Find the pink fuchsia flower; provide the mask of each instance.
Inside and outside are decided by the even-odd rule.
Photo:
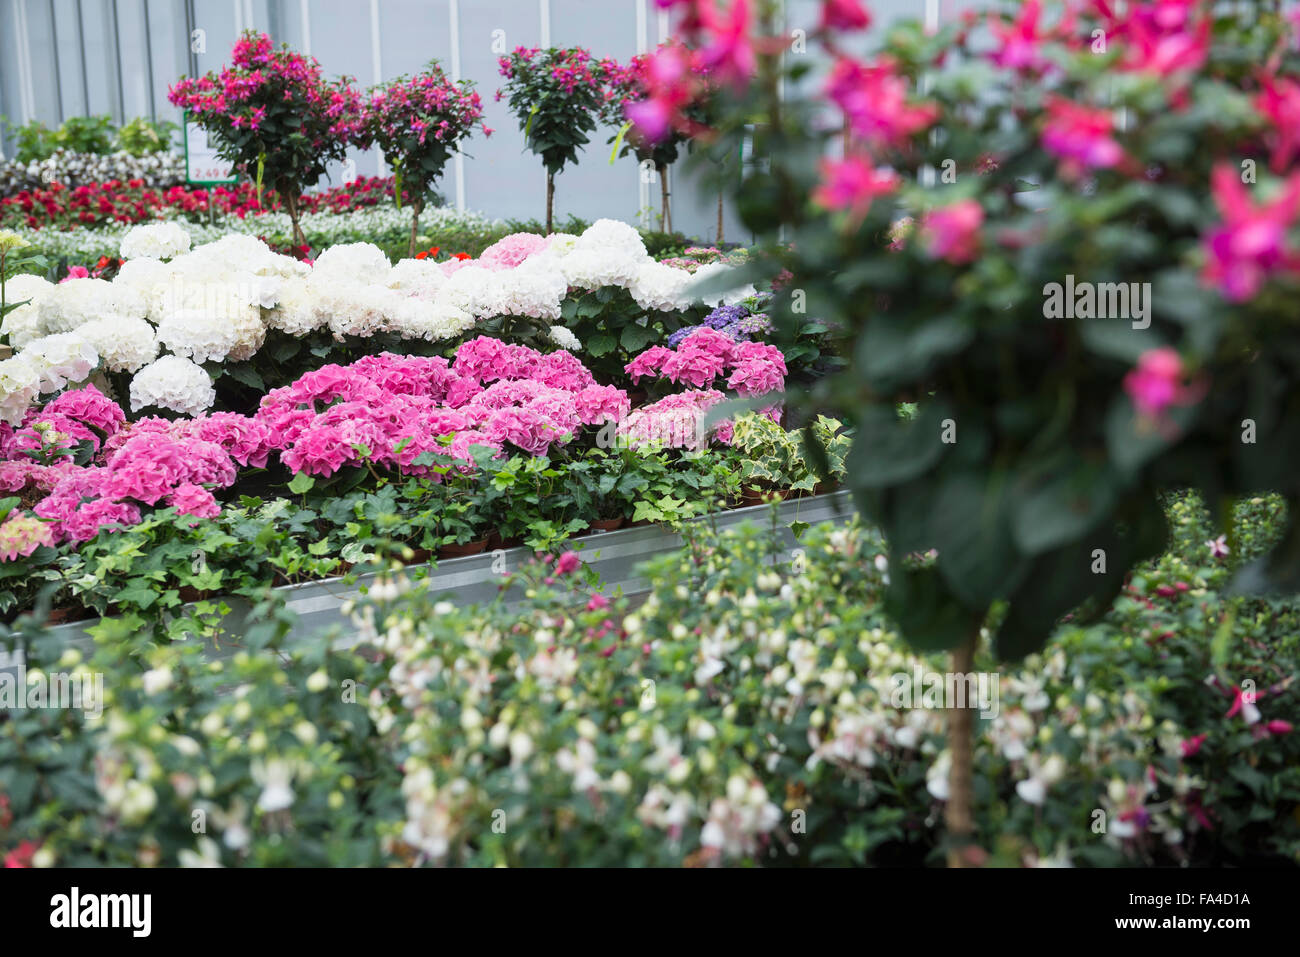
[[[1269,734],[1274,735],[1279,735],[1288,733],[1293,730],[1293,726],[1289,721],[1280,720],[1272,720],[1266,723],[1265,727]]]
[[[175,508],[179,514],[186,514],[201,518],[215,518],[221,513],[220,506],[210,491],[202,486],[191,483],[186,483],[177,487],[170,497],[169,504]]]
[[[1007,69],[1042,72],[1051,66],[1051,61],[1044,56],[1042,46],[1051,40],[1055,31],[1040,28],[1042,13],[1042,0],[1026,0],[1020,8],[1019,17],[1008,23],[1001,16],[990,15],[987,27],[999,46],[989,55],[992,62]],[[1067,22],[1057,29],[1068,30],[1073,21],[1073,11],[1067,8]]]
[[[1226,162],[1215,167],[1211,177],[1212,193],[1224,221],[1207,234],[1204,245],[1208,261],[1202,275],[1204,280],[1217,284],[1223,296],[1230,301],[1239,302],[1253,298],[1270,274],[1279,271],[1293,272],[1300,268],[1300,257],[1286,246],[1287,231],[1300,211],[1300,173],[1293,174],[1274,198],[1259,205],[1253,203],[1235,167]]]
[[[1114,118],[1110,110],[1081,105],[1057,96],[1049,96],[1046,101],[1048,115],[1042,135],[1042,142],[1045,149],[1062,159],[1062,173],[1073,179],[1088,170],[1112,168],[1120,165],[1126,158],[1123,149],[1111,135],[1114,125]]]
[[[868,29],[872,20],[870,11],[857,0],[822,0],[820,26],[823,31],[847,31]]]
[[[923,218],[922,233],[929,255],[957,264],[971,262],[978,254],[980,242],[980,229],[984,220],[984,210],[978,202],[972,199],[965,199],[931,211]]]
[[[24,513],[17,513],[10,516],[0,527],[0,561],[10,562],[22,557],[29,557],[41,546],[52,546],[56,543],[54,531],[49,523]]]
[[[896,61],[883,55],[871,66],[848,57],[840,57],[831,72],[826,88],[827,96],[841,108],[853,133],[872,146],[900,146],[912,135],[929,127],[940,114],[935,104],[911,105],[907,102],[907,78],[897,72]]]
[[[1185,74],[1199,69],[1208,57],[1211,43],[1211,17],[1202,15],[1193,23],[1191,17],[1198,12],[1199,0],[1158,0],[1153,4],[1135,5],[1124,27],[1122,41],[1126,47],[1122,63],[1125,69],[1167,77],[1173,74]]]
[[[1175,349],[1163,347],[1142,353],[1136,368],[1128,373],[1124,380],[1124,387],[1140,415],[1149,419],[1160,419],[1169,407],[1176,404],[1185,404],[1193,398],[1191,391],[1185,384],[1185,372],[1181,358]]]
[[[577,552],[571,550],[562,554],[559,558],[555,567],[555,571],[557,575],[567,575],[578,569],[583,564]]]
[[[1221,535],[1216,538],[1208,541],[1205,543],[1210,552],[1210,556],[1213,558],[1225,557],[1229,555],[1230,551],[1226,541],[1226,535]]]
[[[699,7],[701,23],[709,39],[700,52],[706,68],[721,80],[730,81],[736,88],[743,88],[754,74],[756,66],[751,6],[751,0],[731,0],[725,11],[721,13],[713,0],[701,0]]]
[[[1251,691],[1245,691],[1240,687],[1235,687],[1232,705],[1226,713],[1224,718],[1231,718],[1240,713],[1247,725],[1253,725],[1261,721],[1261,715],[1255,703],[1261,694]]]
[[[586,611],[592,611],[603,610],[609,607],[610,603],[604,596],[599,593],[593,593],[586,606]]]
[[[1261,79],[1261,91],[1254,99],[1253,104],[1257,112],[1268,121],[1271,127],[1269,141],[1272,150],[1271,167],[1278,174],[1287,169],[1300,152],[1300,83],[1290,78],[1280,78],[1264,75]]]
[[[1180,746],[1181,752],[1183,758],[1188,758],[1197,754],[1205,740],[1209,737],[1204,733],[1182,741]]]
[[[867,158],[854,156],[838,161],[824,158],[821,164],[821,183],[813,193],[813,200],[824,208],[834,211],[847,210],[853,222],[860,221],[866,214],[875,198],[893,193],[901,183],[899,177],[891,171],[876,169]]]

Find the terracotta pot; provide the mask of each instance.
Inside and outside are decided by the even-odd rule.
[[[625,518],[620,516],[612,519],[603,519],[591,521],[589,530],[595,532],[610,532],[622,527],[625,522]]]
[[[627,527],[639,527],[654,524],[650,519],[642,519],[637,521],[629,522]]]
[[[498,543],[497,547],[508,549],[520,547],[524,544],[523,539],[519,537],[504,538],[498,537]]]
[[[405,563],[412,565],[427,563],[433,556],[433,552],[427,549],[419,548],[412,548],[413,556]]]
[[[502,539],[499,533],[499,530],[494,528],[488,532],[486,550],[493,551],[502,547]]]
[[[73,620],[76,610],[69,608],[55,608],[50,611],[47,621],[49,625],[59,624]]]
[[[443,559],[460,557],[482,553],[487,545],[487,539],[483,538],[478,540],[460,544],[451,544],[440,546],[437,550],[437,557]]]
[[[199,601],[211,596],[212,592],[202,591],[190,585],[180,586],[178,590],[179,596],[183,602],[189,603]]]

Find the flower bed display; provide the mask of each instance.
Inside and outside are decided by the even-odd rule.
[[[522,604],[503,600],[470,607],[448,601],[416,581],[391,574],[351,606],[348,649],[327,636],[289,641],[290,619],[275,601],[253,610],[241,649],[213,661],[202,642],[169,639],[169,632],[135,617],[103,621],[92,652],[72,649],[33,628],[22,634],[33,669],[102,676],[113,694],[112,720],[79,709],[17,711],[0,739],[0,845],[13,865],[918,865],[943,859],[939,812],[947,795],[943,715],[919,694],[914,707],[899,708],[894,677],[943,673],[946,665],[903,649],[883,611],[884,582],[895,572],[876,535],[861,528],[813,527],[804,532],[799,552],[780,559],[781,546],[758,527],[714,537],[705,523],[684,552],[660,557],[644,571],[655,592],[636,609],[590,585],[579,557],[566,554],[517,571],[510,584],[527,591]],[[1193,498],[1170,504],[1179,534],[1174,550],[1147,568],[1104,622],[1086,626],[1065,623],[1054,637],[1053,651],[1008,670],[973,757],[987,785],[975,809],[979,839],[1002,866],[1268,864],[1295,859],[1300,829],[1287,804],[1294,799],[1299,740],[1284,716],[1295,711],[1293,639],[1266,651],[1245,641],[1210,666],[1215,620],[1199,607],[1221,607],[1229,568],[1207,552],[1208,516]],[[1277,502],[1257,504],[1239,518],[1248,553],[1267,547]],[[1297,609],[1254,603],[1248,617],[1256,634],[1295,628]],[[1235,676],[1250,675],[1261,689],[1257,704],[1234,704]],[[1099,833],[1078,824],[1103,808],[1111,825]],[[172,622],[170,636],[203,627],[193,617]],[[82,745],[48,761],[55,741]],[[1212,680],[1187,684],[1181,676],[1211,670]],[[197,809],[209,823],[195,835],[190,824]]]
[[[732,416],[707,417],[730,394],[759,400],[765,421],[779,422],[786,365],[780,348],[750,338],[767,332],[754,288],[699,298],[692,291],[705,268],[718,284],[730,267],[720,263],[694,271],[654,262],[631,227],[602,220],[578,236],[507,235],[477,258],[405,259],[393,266],[378,248],[360,243],[331,247],[310,264],[276,253],[251,237],[232,235],[196,249],[176,223],[136,227],[121,240],[124,264],[111,281],[83,277],[53,284],[26,274],[9,281],[9,300],[22,303],[0,326],[17,353],[0,364],[0,489],[9,494],[0,531],[6,550],[0,604],[11,612],[35,600],[45,582],[59,584],[59,600],[75,614],[168,610],[197,594],[232,593],[333,575],[387,547],[442,557],[516,543],[546,550],[574,535],[624,522],[668,522],[797,490],[807,493],[842,474],[845,444],[837,422],[817,425],[831,456],[822,472],[782,448],[798,443],[777,425],[740,452],[731,450]],[[664,339],[683,329],[674,349],[607,350],[603,359],[617,374],[602,381],[563,315],[573,298],[601,294],[610,302],[607,319]],[[635,410],[627,388],[644,376],[656,377],[656,399]],[[202,552],[202,570],[175,558]]]

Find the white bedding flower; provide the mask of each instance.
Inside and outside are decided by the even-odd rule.
[[[316,260],[312,268],[312,275],[336,281],[347,281],[367,284],[387,282],[392,266],[383,251],[371,243],[360,242],[333,246],[325,250]]]
[[[78,328],[77,334],[85,338],[98,353],[105,368],[114,372],[134,373],[155,359],[159,350],[159,345],[153,326],[144,319],[123,319],[115,317],[93,321]]]
[[[121,258],[128,260],[141,259],[165,260],[187,253],[191,245],[191,237],[185,229],[171,221],[133,226],[121,240],[120,251]]]
[[[34,363],[40,375],[40,392],[53,393],[61,390],[70,382],[75,383],[83,381],[97,365],[99,361],[98,353],[85,338],[76,333],[64,333],[45,336],[30,343],[19,354]]]
[[[176,356],[164,356],[137,372],[130,384],[130,400],[132,413],[149,405],[189,415],[196,415],[211,407],[216,398],[211,377],[199,366],[187,359]]]

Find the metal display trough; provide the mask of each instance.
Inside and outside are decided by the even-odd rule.
[[[640,565],[648,559],[679,550],[684,543],[681,535],[662,526],[646,525],[587,535],[568,543],[599,576],[603,594],[635,596],[648,594],[652,584],[639,575]],[[519,547],[406,567],[411,578],[423,578],[430,590],[460,604],[483,604],[498,597],[501,573],[516,570],[533,555],[528,548]],[[374,573],[359,576],[352,583],[338,577],[276,588],[296,617],[289,641],[337,627],[344,631],[340,645],[349,645],[348,621],[341,612],[345,601],[358,598],[375,577]],[[856,512],[850,493],[842,490],[828,494],[787,500],[777,505],[778,523],[783,529],[783,556],[788,558],[798,544],[790,525],[794,523],[847,522]],[[728,510],[691,521],[714,521],[720,530],[750,522],[766,526],[772,521],[767,504]],[[69,645],[87,650],[94,644],[87,631],[98,619],[53,626],[49,631],[64,638]],[[233,611],[224,618],[222,632],[237,634],[242,631],[250,607],[241,599],[228,599]],[[21,664],[21,656],[10,656],[0,649],[0,670],[10,670]]]

